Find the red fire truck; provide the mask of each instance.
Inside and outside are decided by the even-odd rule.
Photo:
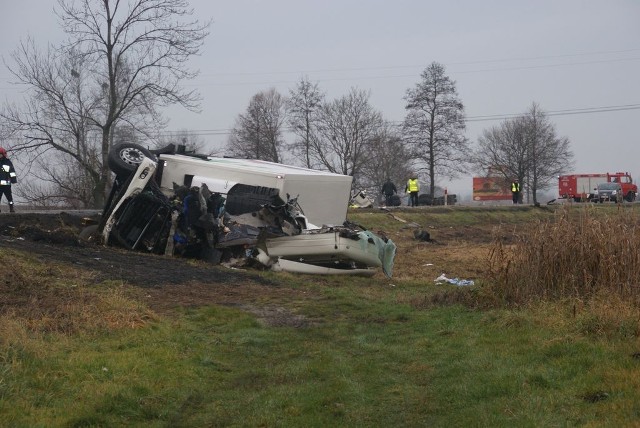
[[[636,183],[634,185],[631,175],[627,172],[618,172],[614,173],[588,174],[575,174],[559,176],[559,196],[562,198],[571,198],[578,202],[581,201],[589,201],[593,198],[594,190],[599,183],[614,182],[620,182],[623,191],[624,199],[630,202],[635,200],[638,191]]]

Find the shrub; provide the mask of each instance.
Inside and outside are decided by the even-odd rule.
[[[598,295],[614,295],[628,302],[636,304],[640,302],[640,229],[637,214],[630,208],[602,214],[591,206],[580,210],[561,209],[552,220],[535,222],[529,230],[518,232],[514,244],[508,245],[501,239],[495,239],[489,257],[489,280],[492,292],[507,304],[516,305],[533,302],[575,298],[586,300]]]

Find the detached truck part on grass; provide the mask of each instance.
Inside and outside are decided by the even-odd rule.
[[[257,160],[212,157],[200,158],[169,154],[159,154],[159,170],[155,175],[162,192],[168,195],[173,193],[174,184],[189,186],[201,186],[204,182],[211,191],[226,194],[230,188],[239,183],[252,186],[258,186],[277,189],[281,198],[286,201],[288,193],[292,198],[297,197],[306,217],[315,225],[340,225],[345,221],[351,193],[352,177],[327,172]]]

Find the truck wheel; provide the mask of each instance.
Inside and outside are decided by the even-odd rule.
[[[129,176],[132,172],[136,170],[138,166],[142,161],[145,156],[155,161],[156,157],[147,149],[137,144],[131,143],[124,143],[118,145],[111,149],[108,155],[108,167],[118,176]]]
[[[636,196],[635,193],[630,191],[631,192],[628,192],[625,198],[626,201],[628,202],[632,202],[634,201]]]
[[[86,227],[80,232],[78,237],[79,241],[84,242],[94,242],[97,238],[98,225],[96,224],[94,225],[90,225]]]

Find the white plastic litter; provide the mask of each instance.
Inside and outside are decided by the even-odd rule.
[[[449,278],[443,273],[433,281],[437,284],[444,282],[460,286],[470,286],[474,285],[474,281],[473,280],[469,280],[456,278]]]

